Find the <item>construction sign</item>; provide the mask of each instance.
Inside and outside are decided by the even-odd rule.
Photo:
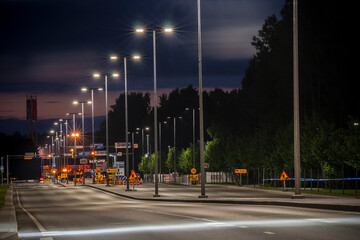
[[[235,169],[235,173],[245,173],[243,174],[247,173],[247,169]]]
[[[137,175],[133,169],[128,179],[131,180],[139,180],[138,176]]]
[[[190,181],[198,181],[199,180],[198,175],[199,174],[193,174],[189,175],[190,177]]]
[[[283,171],[279,179],[281,181],[290,180],[290,179],[286,173],[287,172]]]

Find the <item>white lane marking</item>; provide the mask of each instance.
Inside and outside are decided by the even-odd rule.
[[[248,228],[248,226],[237,226],[240,228]]]
[[[40,231],[41,232],[46,232],[46,230],[34,216],[27,210],[22,206],[20,200],[19,196],[19,192],[17,188],[16,190],[17,194],[17,199],[19,207],[24,211],[35,224]],[[52,238],[50,237],[48,238],[43,238],[45,239],[41,238],[41,239],[46,240],[52,240]]]
[[[271,235],[275,234],[277,233],[269,232],[263,232],[266,234]]]
[[[167,213],[165,212],[155,211],[144,209],[133,209],[136,210],[148,212],[161,214],[166,215],[180,217],[187,218],[191,219],[204,221],[209,222],[223,224],[223,223],[218,221],[202,218],[195,217],[179,214]]]

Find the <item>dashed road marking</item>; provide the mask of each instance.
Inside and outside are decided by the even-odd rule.
[[[272,235],[276,234],[277,233],[269,232],[264,232],[265,234]]]

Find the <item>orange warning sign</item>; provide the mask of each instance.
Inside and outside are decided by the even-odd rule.
[[[283,171],[279,179],[280,181],[289,180],[290,180],[290,179],[286,173],[287,172]]]
[[[129,178],[129,180],[139,180],[138,176],[137,175],[134,170],[133,170],[130,175]]]

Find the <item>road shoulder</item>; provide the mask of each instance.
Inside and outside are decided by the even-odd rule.
[[[17,234],[18,228],[16,219],[15,208],[13,204],[13,188],[9,187],[6,194],[5,199],[5,203],[3,207],[0,211],[0,239],[7,239],[9,240],[18,239]]]

